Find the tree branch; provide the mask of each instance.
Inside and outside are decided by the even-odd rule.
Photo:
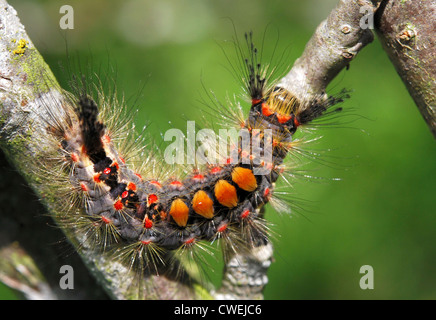
[[[340,0],[336,8],[330,14],[327,19],[321,22],[314,34],[307,44],[303,53],[295,62],[289,73],[280,81],[278,86],[286,89],[292,93],[301,101],[314,99],[325,92],[328,85],[331,81],[343,68],[347,66],[360,50],[374,39],[371,29],[360,28],[362,19],[367,12],[360,9],[365,8],[372,9],[374,13],[377,7],[369,0],[354,1],[350,0]]]
[[[382,4],[375,17],[375,23],[377,34],[384,48],[402,80],[434,136],[436,139],[436,43],[435,39],[436,21],[436,2],[424,0],[401,1],[385,0]]]

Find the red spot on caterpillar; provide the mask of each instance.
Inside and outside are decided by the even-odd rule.
[[[255,177],[251,169],[240,167],[235,167],[232,171],[232,179],[238,186],[240,188],[246,191],[250,192],[254,191],[257,187],[257,182]]]
[[[120,157],[119,156],[120,161],[124,164],[126,163],[124,158]]]
[[[118,211],[122,210],[124,206],[123,205],[121,201],[122,200],[118,200],[116,203],[115,201],[114,208]]]
[[[284,115],[278,114],[276,115],[279,123],[283,124],[287,122],[291,119],[291,115]]]
[[[169,187],[173,190],[177,190],[182,191],[180,190],[184,189],[184,187],[183,183],[179,181],[172,181],[169,185]]]
[[[140,242],[144,245],[148,245],[153,242],[149,239],[147,240],[141,240]]]
[[[267,117],[272,116],[270,115],[274,114],[274,110],[273,112],[270,107],[265,103],[262,103],[262,114]]]
[[[102,142],[107,144],[111,142],[111,138],[106,134],[104,136],[103,134],[102,141]]]
[[[300,122],[298,120],[296,116],[294,118],[294,126],[296,127],[300,126]]]
[[[80,187],[83,192],[87,192],[89,190],[87,186],[82,182],[80,183]]]
[[[222,169],[221,167],[217,166],[215,167],[213,167],[210,171],[210,173],[214,174],[219,173]]]
[[[209,197],[205,191],[201,190],[200,190],[195,193],[195,194],[192,201],[192,207],[195,212],[200,215],[208,219],[212,219],[214,215],[214,213],[213,200]]]
[[[159,213],[161,219],[164,220],[166,219],[167,215],[168,214],[164,211],[162,209]]]
[[[264,198],[269,198],[270,194],[270,189],[267,187],[264,191],[264,195],[263,193]]]
[[[186,245],[190,245],[194,243],[195,241],[195,237],[192,237],[188,239],[184,242]]]
[[[237,206],[238,200],[236,189],[235,187],[228,182],[224,180],[219,180],[216,184],[214,190],[215,196],[218,201],[220,204],[229,208],[233,208],[233,207]]]
[[[108,167],[109,168],[105,168],[103,172],[104,174],[109,175],[111,173],[111,169]]]
[[[252,99],[252,105],[255,105],[260,103],[263,101],[260,99]]]
[[[172,203],[171,206],[170,211],[169,213],[177,224],[177,225],[181,227],[185,227],[187,223],[189,215],[189,209],[188,207],[183,200],[179,199],[175,199]]]
[[[147,215],[146,215],[144,219],[144,228],[148,229],[152,228],[153,224],[152,220],[149,219]]]
[[[199,182],[203,182],[204,180],[204,175],[200,174],[197,174],[195,175],[191,178],[195,181]]]
[[[162,187],[160,183],[157,181],[153,181],[155,180],[151,181],[150,180],[150,184],[151,184],[159,188],[160,189]]]
[[[108,218],[104,216],[101,216],[101,218],[102,222],[106,224],[110,224],[111,222],[112,221]]]
[[[217,230],[220,233],[222,233],[226,231],[228,226],[227,222],[222,222],[224,223],[221,223]]]
[[[272,146],[275,147],[277,147],[279,144],[278,140],[273,138],[272,142]]]
[[[129,190],[136,191],[137,189],[136,183],[135,185],[133,182],[129,182],[127,186],[128,191]]]
[[[128,197],[129,194],[128,191],[124,191],[121,196],[122,199],[123,197],[123,199],[127,197]]]
[[[154,194],[150,194],[147,199],[147,205],[149,206],[154,203],[158,201],[158,196]]]
[[[112,165],[113,167],[114,165],[116,169],[119,170],[119,164],[116,162],[115,161]]]
[[[242,220],[243,219],[247,218],[250,214],[250,210],[247,209],[243,211],[241,215]]]
[[[71,156],[71,160],[76,163],[79,161],[79,158],[77,154],[76,153],[72,153]]]
[[[138,173],[135,173],[136,176],[142,181],[143,180],[142,176]]]
[[[93,178],[93,179],[96,183],[100,183],[101,182],[100,178],[100,174],[98,173],[99,174],[95,174]]]

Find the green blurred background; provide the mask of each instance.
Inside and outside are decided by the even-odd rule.
[[[277,214],[269,207],[266,218],[275,224],[275,260],[269,271],[269,283],[265,291],[265,299],[436,299],[436,220],[435,216],[436,146],[434,139],[396,72],[376,39],[357,56],[350,69],[339,74],[330,87],[334,93],[344,87],[353,89],[352,97],[343,106],[358,117],[345,128],[321,128],[316,134],[324,137],[312,149],[330,150],[325,159],[334,162],[333,166],[316,163],[309,167],[313,176],[340,177],[341,181],[316,182],[299,180],[291,191],[298,198],[307,199],[310,209],[286,216]],[[186,131],[186,119],[197,119],[205,87],[213,90],[222,101],[226,95],[241,94],[240,86],[228,69],[229,65],[223,53],[222,47],[232,56],[231,46],[227,41],[234,37],[233,22],[240,37],[244,31],[253,30],[260,44],[266,29],[264,49],[271,51],[278,41],[278,52],[286,51],[286,64],[290,65],[301,53],[316,27],[336,4],[337,0],[273,0],[219,1],[191,0],[61,1],[9,0],[24,24],[30,37],[64,86],[67,80],[58,63],[65,63],[66,42],[71,56],[80,56],[81,62],[90,60],[97,66],[109,62],[116,67],[118,88],[128,98],[136,99],[140,112],[136,120],[138,128],[151,120],[150,133],[161,141],[160,133],[172,127]],[[59,7],[69,3],[74,9],[74,30],[62,31],[59,27]],[[359,286],[361,265],[371,265],[374,269],[374,290],[362,290]],[[5,286],[0,286],[0,298],[11,299],[13,295]],[[221,264],[217,262],[218,270],[211,276],[215,284],[219,282]]]

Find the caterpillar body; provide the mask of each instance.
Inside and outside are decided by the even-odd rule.
[[[240,137],[235,144],[228,146],[232,156],[226,155],[220,162],[197,166],[183,178],[176,178],[163,170],[163,174],[158,174],[159,161],[149,156],[154,151],[142,146],[137,158],[145,164],[141,167],[154,167],[148,173],[134,167],[134,163],[125,157],[126,133],[118,133],[127,130],[127,121],[123,122],[118,118],[121,111],[112,109],[120,104],[114,97],[109,98],[99,91],[97,97],[93,97],[88,85],[79,77],[73,81],[73,93],[64,92],[60,113],[49,112],[44,120],[47,125],[47,133],[55,140],[46,155],[45,166],[51,173],[48,184],[55,180],[58,187],[62,181],[64,195],[69,197],[67,204],[62,210],[63,214],[58,219],[61,223],[83,234],[82,245],[90,244],[100,248],[102,252],[111,251],[114,257],[154,274],[159,274],[167,254],[173,252],[185,253],[193,251],[205,242],[224,241],[223,250],[238,253],[257,247],[268,242],[268,227],[263,217],[262,209],[273,197],[276,182],[285,170],[283,163],[288,154],[297,149],[300,141],[292,139],[298,129],[327,113],[330,107],[343,101],[344,95],[307,101],[298,100],[292,93],[269,80],[267,69],[260,61],[250,33],[245,35],[246,50],[238,50],[242,69],[244,89],[251,103],[247,118],[236,114],[241,111],[237,105],[229,106],[229,113],[239,130],[243,130],[250,143],[245,145]]]

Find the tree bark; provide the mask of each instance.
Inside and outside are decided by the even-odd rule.
[[[385,50],[414,101],[435,138],[436,138],[436,42],[435,36],[436,24],[436,2],[425,0],[404,0],[400,1],[386,0],[381,5],[375,16],[375,25],[377,34]]]

